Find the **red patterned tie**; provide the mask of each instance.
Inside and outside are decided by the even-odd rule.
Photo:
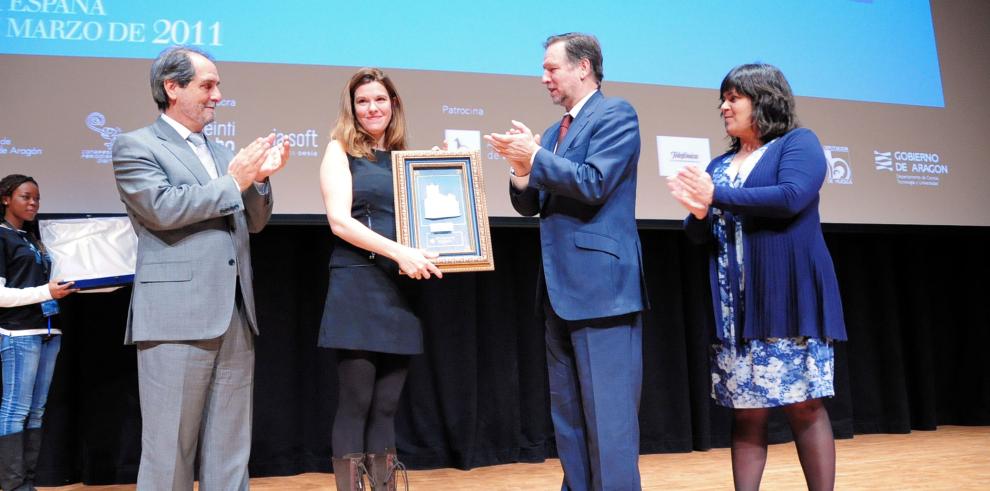
[[[559,135],[557,141],[558,146],[563,142],[573,118],[568,112],[564,116],[561,121]]]

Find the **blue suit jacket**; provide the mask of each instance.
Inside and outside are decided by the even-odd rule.
[[[640,311],[647,307],[639,238],[635,218],[636,186],[640,139],[637,114],[629,103],[620,98],[607,98],[597,91],[587,102],[573,121],[564,140],[558,143],[559,122],[545,130],[542,146],[535,157],[527,189],[520,191],[510,185],[510,196],[515,209],[524,216],[540,215],[543,280],[554,312],[567,321],[613,316]]]

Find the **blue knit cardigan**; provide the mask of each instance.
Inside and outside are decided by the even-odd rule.
[[[769,147],[754,167],[741,188],[715,187],[712,205],[727,213],[742,217],[746,291],[744,308],[735,307],[737,332],[745,339],[803,336],[839,340],[847,339],[839,291],[832,261],[821,230],[819,210],[819,193],[828,166],[820,143],[813,131],[799,127],[785,134]],[[685,219],[685,229],[690,239],[696,243],[713,242],[710,257],[710,281],[716,320],[720,318],[717,276],[717,249],[712,231],[712,214],[710,209],[705,219],[699,220],[690,215]],[[737,262],[732,258],[730,262],[730,278],[738,278]],[[713,159],[706,170],[710,174],[727,153]],[[732,282],[733,298],[739,299],[737,280]],[[720,329],[716,329],[716,336],[722,337]]]

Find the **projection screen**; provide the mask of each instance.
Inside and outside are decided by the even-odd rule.
[[[277,215],[321,215],[324,211],[316,178],[343,86],[357,66],[383,67],[398,85],[409,123],[411,149],[426,149],[447,140],[459,148],[481,152],[489,213],[495,217],[515,217],[507,196],[508,165],[483,142],[481,134],[506,130],[515,118],[540,133],[564,112],[552,103],[540,81],[544,41],[548,35],[571,31],[589,32],[599,37],[604,51],[604,93],[629,99],[639,114],[642,148],[639,165],[637,216],[641,219],[675,220],[685,215],[665,190],[664,176],[684,165],[703,165],[728,147],[717,109],[719,81],[734,65],[757,61],[775,64],[787,75],[797,96],[799,121],[819,134],[830,167],[822,193],[823,219],[835,223],[990,225],[986,187],[990,169],[983,161],[988,147],[977,126],[987,112],[985,52],[960,46],[967,36],[952,29],[938,30],[940,16],[964,22],[966,11],[953,3],[922,0],[848,0],[767,2],[756,0],[572,2],[564,13],[551,2],[443,2],[439,1],[307,2],[64,0],[1,0],[0,9],[0,170],[33,175],[41,184],[45,214],[123,213],[113,182],[110,149],[115,135],[149,125],[158,113],[149,93],[148,73],[152,59],[169,44],[190,44],[210,52],[218,61],[224,98],[206,135],[233,150],[270,131],[292,143],[290,166],[273,178]]]

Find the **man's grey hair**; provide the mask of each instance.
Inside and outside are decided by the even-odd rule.
[[[163,50],[153,62],[150,73],[150,80],[153,98],[161,113],[169,108],[169,99],[163,83],[168,80],[173,80],[181,87],[186,87],[196,75],[195,69],[188,53],[196,53],[212,61],[212,56],[200,49],[188,46],[178,45]]]
[[[563,42],[566,54],[570,63],[575,64],[579,63],[583,59],[588,59],[590,63],[593,73],[600,89],[604,76],[603,67],[603,57],[600,45],[597,39],[594,35],[582,33],[565,33],[549,36],[543,45],[545,49],[558,42]]]

